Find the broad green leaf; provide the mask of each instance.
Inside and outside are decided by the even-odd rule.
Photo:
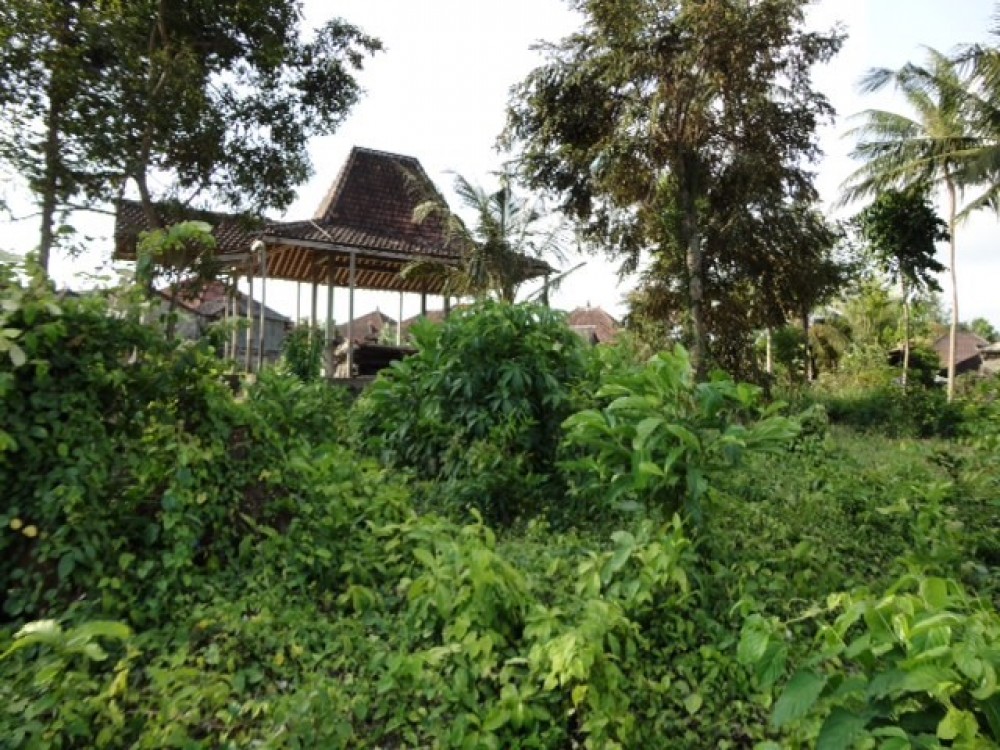
[[[947,581],[941,578],[932,577],[921,580],[920,589],[920,594],[934,609],[943,609],[948,606],[950,599],[948,592],[948,585]]]
[[[951,707],[938,725],[936,734],[938,738],[949,741],[959,739],[973,739],[978,733],[978,722],[972,713]]]
[[[689,714],[693,715],[699,711],[703,704],[703,699],[700,693],[697,692],[693,692],[686,697],[684,701],[684,705]]]
[[[652,416],[644,419],[638,424],[633,442],[633,450],[642,450],[655,430],[663,424],[665,420],[661,417],[656,416]]]
[[[814,705],[821,694],[827,682],[827,678],[810,671],[798,671],[786,686],[775,704],[771,719],[772,726],[780,728],[807,715]]]
[[[758,663],[764,655],[770,640],[770,632],[766,623],[760,615],[750,615],[743,627],[740,640],[737,649],[737,657],[741,664],[750,665]]]
[[[856,742],[867,734],[865,730],[867,722],[864,718],[860,717],[845,709],[837,707],[830,714],[824,722],[816,742],[815,750],[848,750],[854,746]]]

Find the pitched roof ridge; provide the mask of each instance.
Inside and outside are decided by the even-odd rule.
[[[313,217],[315,221],[328,221],[328,216],[338,199],[358,157],[363,155],[389,159],[398,163],[407,162],[407,168],[416,168],[420,176],[429,183],[436,194],[441,197],[439,192],[423,168],[419,160],[414,156],[359,146],[353,146],[340,171],[321,201]]]

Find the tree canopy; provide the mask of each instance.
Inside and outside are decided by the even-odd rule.
[[[651,251],[667,285],[684,293],[685,327],[695,365],[704,372],[709,338],[706,292],[713,269],[730,277],[750,277],[749,259],[770,256],[787,245],[786,228],[810,229],[794,218],[817,197],[807,164],[819,155],[814,129],[833,112],[827,100],[810,86],[811,66],[831,59],[843,40],[838,33],[804,31],[804,0],[765,0],[753,4],[728,0],[576,0],[571,5],[585,17],[584,29],[547,48],[548,60],[513,89],[504,143],[523,149],[520,164],[530,186],[558,194],[563,209],[580,222],[591,239],[624,260],[623,271],[635,270],[642,252]]]
[[[238,210],[286,207],[294,197],[294,188],[311,173],[306,146],[310,136],[333,132],[361,94],[355,76],[366,56],[382,48],[378,41],[340,19],[331,20],[311,34],[304,33],[300,0],[157,0],[74,2],[11,0],[0,11],[0,97],[11,118],[0,130],[0,156],[27,178],[42,207],[41,254],[47,260],[56,210],[82,195],[89,204],[114,198],[131,180],[143,200],[149,222],[155,227],[162,223],[153,207],[158,198],[220,202]],[[149,183],[152,176],[166,188],[156,196]]]

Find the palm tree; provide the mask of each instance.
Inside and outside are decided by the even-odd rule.
[[[862,113],[863,124],[848,133],[859,139],[851,157],[866,162],[849,177],[842,189],[844,204],[873,196],[889,188],[906,188],[924,183],[945,188],[948,200],[949,250],[952,302],[948,371],[948,399],[953,399],[955,376],[955,349],[959,318],[956,264],[956,225],[959,218],[958,200],[960,191],[976,180],[973,164],[982,157],[984,142],[977,126],[970,81],[961,71],[959,63],[928,47],[928,65],[921,66],[910,63],[897,70],[873,69],[862,80],[861,89],[869,94],[892,86],[901,93],[913,112],[912,116],[881,110],[869,110]]]
[[[437,195],[420,203],[415,210],[414,219],[419,223],[432,219],[443,220],[447,237],[463,250],[464,262],[457,267],[424,261],[413,264],[403,271],[407,275],[426,274],[444,276],[446,293],[450,295],[480,297],[493,295],[504,301],[513,302],[521,283],[545,272],[547,266],[543,259],[549,256],[561,261],[565,259],[567,234],[564,223],[547,213],[540,202],[518,196],[513,190],[509,176],[503,174],[497,191],[489,191],[459,175],[455,176],[454,190],[463,205],[475,217],[471,228],[456,214],[452,213]]]

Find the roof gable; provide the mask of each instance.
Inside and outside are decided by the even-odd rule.
[[[431,217],[421,223],[414,220],[414,210],[427,200],[445,201],[416,158],[408,156],[358,147],[354,147],[339,174],[318,208],[314,221],[372,234],[387,236],[423,247],[441,248],[448,244],[442,221]]]

